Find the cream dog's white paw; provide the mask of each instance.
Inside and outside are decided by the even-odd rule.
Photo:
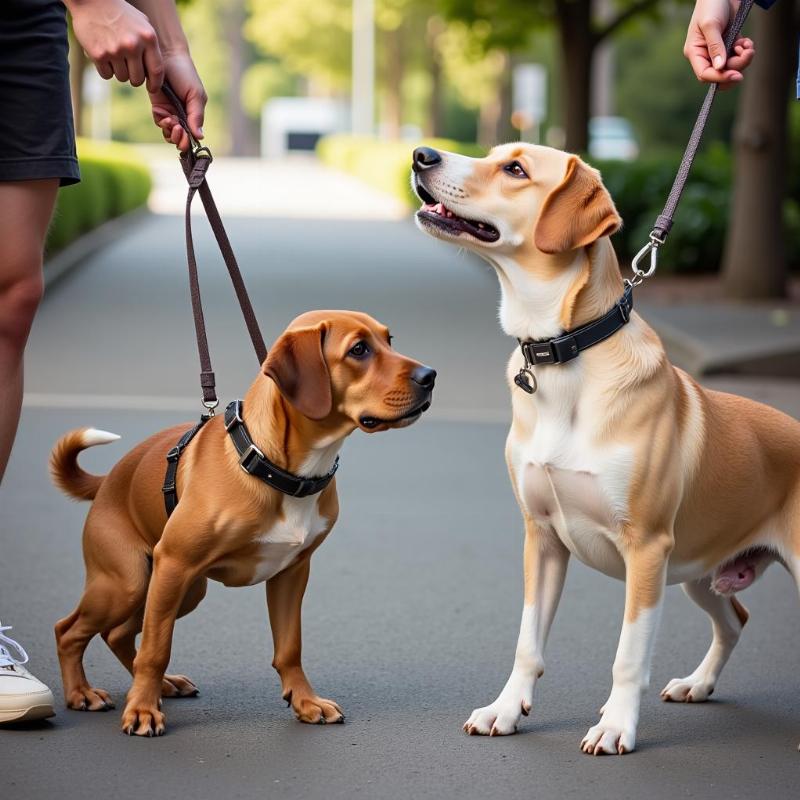
[[[601,711],[601,718],[599,722],[590,728],[581,743],[581,748],[584,753],[595,755],[608,754],[624,754],[635,750],[636,731],[638,716],[637,712],[623,705],[613,702],[611,697]]]
[[[662,700],[669,702],[689,702],[696,703],[706,701],[714,692],[714,683],[702,675],[693,674],[687,677],[670,680],[661,692]]]
[[[581,744],[581,748],[584,753],[595,755],[608,754],[623,754],[631,752],[635,749],[635,729],[627,728],[617,725],[607,724],[602,721],[589,729]]]
[[[495,701],[488,706],[475,709],[463,726],[464,731],[471,735],[510,735],[516,732],[521,716],[527,716],[531,710],[535,678],[533,673],[515,668],[502,691]]]

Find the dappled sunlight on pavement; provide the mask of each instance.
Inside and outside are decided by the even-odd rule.
[[[208,180],[219,208],[227,216],[246,216],[291,218],[396,220],[409,215],[403,204],[391,196],[371,188],[348,175],[331,169],[310,155],[293,155],[277,161],[254,158],[216,158],[208,173]],[[163,154],[147,147],[143,152],[154,176],[154,187],[149,204],[152,212],[169,214],[183,213],[186,196],[185,182],[176,158],[166,149]],[[193,213],[200,213],[201,205],[198,201]]]

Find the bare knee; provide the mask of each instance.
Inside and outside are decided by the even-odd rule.
[[[22,352],[28,337],[34,317],[43,295],[43,280],[41,266],[41,254],[29,247],[26,252],[18,253],[12,260],[0,258],[0,347],[10,348],[14,352]]]

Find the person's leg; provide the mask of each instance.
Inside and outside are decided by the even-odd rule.
[[[54,206],[59,180],[51,179],[0,183],[0,482],[5,471],[15,436],[21,407],[23,383],[23,354],[33,319],[41,298],[43,286],[42,263],[45,237]]]

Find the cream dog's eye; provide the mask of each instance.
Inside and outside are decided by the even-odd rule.
[[[519,162],[515,161],[508,164],[504,167],[504,171],[516,178],[529,178],[526,172]]]
[[[360,359],[365,357],[369,354],[370,350],[368,345],[363,341],[359,341],[348,350],[348,355],[355,358]]]

